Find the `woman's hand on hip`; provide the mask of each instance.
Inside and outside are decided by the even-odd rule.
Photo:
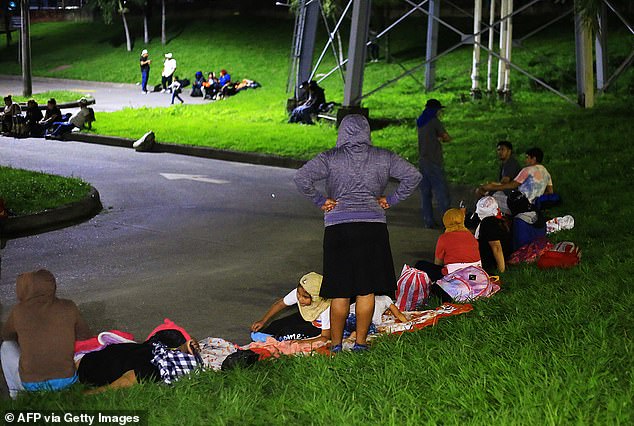
[[[321,205],[321,210],[324,212],[329,212],[335,208],[337,204],[336,200],[329,198],[328,197],[322,206]]]
[[[390,208],[390,206],[386,199],[386,197],[379,197],[378,199],[377,197],[377,202],[378,202],[381,208],[385,209],[385,210]]]

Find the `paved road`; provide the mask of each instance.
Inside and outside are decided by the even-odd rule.
[[[141,338],[166,316],[184,325],[197,337],[217,336],[239,343],[247,343],[249,323],[261,316],[271,302],[292,288],[303,273],[321,269],[322,218],[320,212],[298,194],[292,182],[293,170],[236,163],[167,154],[141,153],[128,149],[78,143],[31,139],[21,140],[0,137],[0,164],[84,178],[99,190],[105,211],[88,222],[69,228],[9,242],[3,251],[0,297],[6,317],[8,307],[15,303],[14,288],[15,278],[21,272],[45,266],[57,275],[59,296],[75,299],[94,330],[116,328],[131,331]],[[389,212],[389,226],[396,269],[415,259],[431,257],[438,232],[425,230],[420,227],[417,195]],[[169,180],[161,174],[197,175],[200,180]]]
[[[150,93],[146,95],[142,94],[140,87],[134,84],[108,83],[75,80],[35,77],[32,85],[33,93],[40,93],[55,90],[65,90],[78,92],[77,98],[86,95],[92,95],[97,102],[93,107],[96,112],[109,112],[119,110],[128,107],[134,108],[145,107],[170,107],[171,95],[166,93]],[[21,95],[23,86],[21,76],[14,76],[0,75],[0,94],[8,94]],[[195,104],[212,102],[201,98],[193,98],[188,95],[191,87],[187,87],[181,96],[186,102]]]

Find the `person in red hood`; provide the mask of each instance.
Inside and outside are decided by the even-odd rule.
[[[2,331],[3,342],[0,351],[2,366],[11,397],[16,399],[18,391],[57,390],[68,387],[77,381],[77,375],[73,358],[75,340],[88,339],[91,335],[90,331],[74,301],[56,298],[56,279],[50,271],[42,269],[37,271],[24,273],[18,276],[16,284],[18,303],[11,311]]]

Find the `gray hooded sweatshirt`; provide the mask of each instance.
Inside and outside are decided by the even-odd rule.
[[[397,189],[386,197],[388,204],[392,206],[405,199],[413,193],[422,178],[421,174],[414,166],[391,151],[372,146],[369,123],[366,118],[360,115],[348,115],[342,121],[339,129],[336,147],[318,155],[297,171],[294,179],[299,191],[320,208],[329,197],[338,203],[334,209],[324,215],[325,226],[354,222],[386,222],[385,212],[376,199],[384,195],[389,179],[394,178],[400,181]],[[315,188],[315,182],[326,179],[326,196]]]

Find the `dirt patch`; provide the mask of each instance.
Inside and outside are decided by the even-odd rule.
[[[52,72],[61,71],[68,69],[72,67],[72,65],[68,64],[64,64],[66,65],[61,65],[50,70],[48,71]]]

